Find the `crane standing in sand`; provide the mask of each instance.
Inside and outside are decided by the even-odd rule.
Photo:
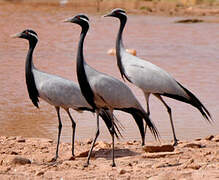
[[[77,76],[78,80],[82,93],[87,101],[94,109],[97,115],[97,129],[96,134],[91,147],[88,157],[87,162],[84,166],[88,166],[91,153],[97,138],[99,134],[99,112],[101,109],[105,109],[109,110],[113,121],[114,121],[113,114],[113,110],[124,110],[133,111],[139,116],[145,120],[155,138],[158,138],[158,133],[156,128],[153,124],[149,118],[147,114],[143,109],[140,104],[135,97],[129,87],[119,80],[105,74],[97,71],[88,65],[84,59],[83,49],[84,41],[86,35],[89,29],[89,20],[87,16],[83,14],[79,14],[75,16],[67,19],[64,21],[77,24],[82,27],[81,28],[80,40],[79,40],[77,56]],[[112,136],[112,166],[115,167],[114,154],[114,136]]]
[[[64,109],[67,113],[70,119],[71,119],[73,132],[72,137],[72,156],[74,156],[74,148],[75,132],[76,124],[71,115],[69,109],[73,109],[79,112],[83,111],[87,111],[94,112],[93,108],[89,105],[81,93],[79,85],[74,82],[55,75],[50,74],[43,72],[39,70],[34,66],[32,58],[33,52],[38,41],[38,37],[37,33],[32,30],[28,29],[14,35],[11,37],[27,39],[29,42],[29,48],[26,60],[25,75],[26,73],[26,83],[30,99],[31,99],[34,105],[38,108],[39,97],[44,100],[51,105],[55,107],[57,113],[59,125],[58,126],[58,139],[56,151],[56,155],[53,159],[53,161],[56,161],[58,157],[58,154],[60,138],[62,128],[62,124],[60,114],[60,107]],[[117,133],[118,132],[114,132],[112,123],[110,115],[108,111],[102,110],[100,113],[100,115],[104,121],[111,135],[115,133],[116,137],[119,137]],[[116,130],[117,129],[119,134],[121,135],[118,128],[115,123]]]
[[[161,96],[165,96],[180,101],[187,103],[198,109],[206,120],[210,123],[211,116],[209,112],[196,96],[178,82],[168,73],[162,69],[155,65],[149,62],[132,55],[126,52],[123,43],[122,39],[122,35],[127,19],[126,13],[123,9],[117,8],[105,16],[106,17],[114,17],[120,19],[120,27],[117,35],[116,44],[116,50],[117,64],[123,79],[127,79],[129,82],[134,84],[142,90],[146,99],[147,109],[148,114],[150,114],[149,103],[149,97],[151,93],[155,96],[163,103],[167,110],[169,115],[173,134],[174,141],[174,145],[177,145],[177,140],[174,128],[172,117],[171,109],[166,103]],[[145,133],[146,131],[147,124],[145,127]]]

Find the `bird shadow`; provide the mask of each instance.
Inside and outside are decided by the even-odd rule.
[[[115,158],[119,158],[133,156],[139,155],[140,153],[135,152],[127,148],[115,148],[114,152]],[[95,158],[100,158],[111,159],[112,157],[112,149],[104,148],[100,148],[102,149],[95,150],[92,152],[92,156]]]

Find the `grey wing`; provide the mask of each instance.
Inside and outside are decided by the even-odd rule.
[[[37,88],[40,94],[40,97],[49,103],[55,106],[61,106],[61,107],[77,109],[79,107],[90,107],[82,95],[79,87],[75,82],[62,78],[58,76],[52,75],[46,73],[40,72],[36,72],[39,74],[35,77],[39,77],[36,80]]]
[[[132,82],[142,89],[145,92],[157,93],[161,94],[165,93],[172,94],[176,94],[180,95],[184,97],[188,97],[184,90],[180,87],[175,79],[168,73],[162,69],[155,65],[147,61],[140,59],[137,57],[128,54],[126,55],[127,57],[125,58],[129,58],[129,59],[128,63],[124,63],[125,71]]]
[[[136,99],[128,86],[127,86],[122,82],[110,76],[106,76],[105,74],[99,74],[99,76],[91,80],[90,83],[96,95],[101,97],[107,104],[114,108],[126,108],[138,106],[138,103]]]

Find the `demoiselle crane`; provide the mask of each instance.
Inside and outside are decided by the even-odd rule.
[[[89,29],[89,20],[87,16],[83,14],[79,14],[75,16],[67,19],[66,18],[65,22],[75,23],[81,26],[81,30],[80,39],[78,44],[77,59],[77,76],[78,80],[82,93],[87,101],[93,108],[96,112],[97,116],[97,129],[96,134],[91,147],[88,157],[87,162],[84,166],[88,166],[91,153],[97,138],[99,134],[99,111],[102,109],[106,109],[110,111],[112,119],[114,122],[113,114],[113,110],[121,110],[129,112],[135,112],[139,117],[143,118],[150,129],[155,138],[159,138],[158,131],[149,118],[147,114],[141,106],[131,91],[128,86],[127,86],[122,82],[115,78],[105,74],[97,71],[88,65],[84,59],[83,49],[85,37]],[[112,166],[115,166],[114,155],[114,136],[112,136]]]
[[[58,154],[60,138],[62,128],[62,124],[60,114],[60,108],[63,108],[67,113],[70,119],[71,119],[73,132],[72,137],[72,156],[74,156],[74,148],[75,132],[76,124],[71,115],[69,109],[73,109],[79,112],[83,111],[87,111],[94,112],[93,108],[89,105],[81,93],[79,85],[74,82],[61,77],[43,72],[37,69],[34,65],[32,55],[33,57],[33,52],[38,41],[38,37],[37,33],[29,29],[27,29],[22,32],[11,36],[15,38],[21,38],[29,40],[29,48],[26,60],[25,72],[26,76],[26,83],[30,99],[31,99],[33,104],[39,109],[39,97],[45,101],[56,108],[57,113],[59,125],[58,126],[58,138],[56,151],[56,155],[53,159],[54,162],[58,158]],[[119,137],[117,133],[113,131],[111,117],[108,111],[102,110],[100,113],[100,115],[104,121],[111,135],[115,133],[116,137]],[[117,130],[120,134],[119,130],[116,124],[115,125]]]
[[[126,52],[123,43],[122,39],[122,35],[127,19],[126,13],[123,9],[117,8],[108,13],[105,17],[114,17],[120,19],[120,27],[117,35],[116,44],[116,50],[117,64],[121,74],[122,78],[127,80],[131,83],[135,84],[138,87],[143,91],[146,101],[148,114],[150,114],[149,103],[149,97],[151,93],[158,98],[162,102],[166,108],[168,112],[171,124],[173,135],[174,141],[174,145],[178,144],[174,128],[172,116],[171,109],[163,99],[162,96],[165,96],[180,101],[187,103],[193,106],[199,110],[204,118],[210,123],[211,117],[209,112],[196,96],[191,92],[174,79],[171,75],[162,69],[155,65],[145,60],[141,59]],[[145,130],[146,131],[146,125]]]

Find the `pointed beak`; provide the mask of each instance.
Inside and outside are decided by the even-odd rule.
[[[17,33],[10,36],[12,38],[19,38],[21,35],[21,33]]]
[[[102,16],[103,17],[110,17],[111,15],[111,13],[107,14]]]
[[[67,22],[72,22],[72,18],[68,18],[63,21],[64,22],[66,23]]]

